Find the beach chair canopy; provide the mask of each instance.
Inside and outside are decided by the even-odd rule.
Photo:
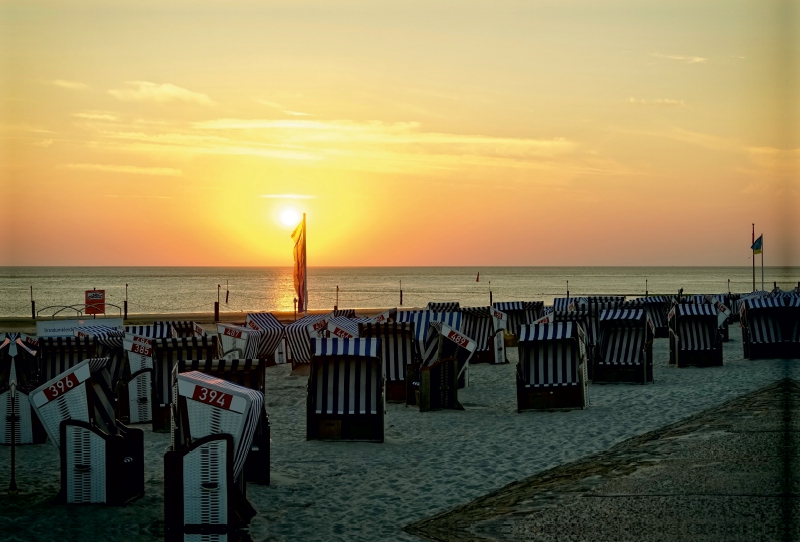
[[[379,359],[381,338],[368,338],[346,339],[333,338],[331,339],[313,339],[312,346],[314,351],[309,391],[315,398],[315,413],[320,414],[333,414],[337,415],[352,414],[377,414],[382,407],[383,379],[381,363]]]
[[[415,339],[415,330],[413,322],[392,322],[388,323],[358,323],[358,336],[364,338],[380,338],[380,355],[383,366],[383,373],[387,381],[405,381],[408,365],[419,362],[420,356],[418,343]]]
[[[524,325],[520,328],[519,345],[519,374],[527,387],[567,386],[580,384],[579,366],[586,356],[582,329],[573,322],[558,322],[560,323]]]
[[[541,301],[511,301],[507,302],[497,302],[493,303],[493,307],[507,314],[508,318],[507,330],[514,335],[518,335],[520,326],[532,323],[543,315],[544,303]]]
[[[747,299],[744,302],[741,316],[742,322],[748,331],[748,342],[756,344],[771,344],[785,342],[800,342],[800,315],[796,309],[800,308],[800,297],[789,295]]]
[[[359,337],[358,322],[354,319],[343,317],[332,317],[327,320],[327,329],[331,338],[352,339]]]
[[[599,334],[599,361],[604,364],[621,365],[640,365],[646,362],[644,350],[647,342],[653,339],[654,327],[645,310],[641,309],[613,309],[601,311],[599,319],[600,325]]]
[[[669,314],[670,324],[679,338],[679,349],[696,351],[717,349],[721,339],[718,332],[718,313],[716,308],[709,304],[676,304]]]
[[[330,315],[307,315],[286,326],[284,330],[291,356],[295,363],[309,363],[311,358],[311,339],[309,328],[313,330],[317,338],[321,338],[317,332],[327,330],[327,320]]]
[[[392,308],[374,317],[368,318],[364,321],[365,323],[382,324],[382,323],[395,322],[397,319],[397,308]]]
[[[467,361],[477,349],[477,342],[455,329],[441,322],[434,321],[429,323],[429,330],[428,335],[423,344],[421,353],[423,366],[429,366],[442,359],[456,357],[460,364]]]
[[[335,309],[327,316],[332,317],[339,317],[352,318],[356,318],[356,314],[355,309]]]
[[[202,337],[208,336],[207,332],[201,327],[193,321],[171,321],[172,330],[169,337],[191,337],[195,336]]]
[[[576,306],[579,298],[566,297],[564,298],[554,298],[553,305],[554,311],[564,311],[569,310],[571,306]]]
[[[124,326],[123,330],[125,333],[135,335],[140,337],[155,338],[160,338],[171,337],[173,329],[171,322],[155,322],[151,325],[134,325]]]
[[[277,318],[271,313],[248,313],[246,316],[245,326],[262,331],[261,341],[259,349],[259,355],[262,356],[270,355],[275,352],[285,335],[284,330],[285,326],[279,322]]]
[[[456,312],[460,310],[460,306],[459,302],[428,302],[426,309],[429,311],[444,313],[451,312]]]
[[[456,312],[436,312],[426,310],[422,311],[397,311],[397,322],[413,322],[415,326],[415,336],[418,341],[424,342],[428,335],[430,322],[441,322],[456,330],[460,330],[462,326],[463,315],[460,311]]]
[[[93,341],[96,345],[95,357],[109,359],[107,367],[112,379],[114,386],[116,386],[122,376],[122,371],[124,367],[124,354],[123,341],[126,333],[122,330],[107,326],[102,325],[78,327],[73,332],[75,336],[81,338],[86,337]]]
[[[490,349],[491,345],[489,339],[496,331],[508,329],[508,316],[502,311],[494,307],[486,306],[484,307],[463,307],[461,310],[463,316],[462,321],[462,329],[465,335],[474,338],[477,344],[477,351],[485,351]]]

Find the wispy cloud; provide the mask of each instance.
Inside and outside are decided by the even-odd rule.
[[[89,164],[64,164],[62,167],[73,170],[94,171],[120,173],[143,175],[168,176],[182,176],[182,171],[178,169],[157,167],[145,167],[125,165]]]
[[[255,100],[261,104],[279,110],[283,113],[290,116],[313,116],[313,114],[299,111],[291,110],[286,109],[285,106],[276,102],[265,100]]]
[[[33,143],[33,145],[42,147],[46,148],[51,146],[54,141],[53,139],[45,139]]]
[[[90,120],[100,120],[115,121],[117,120],[117,116],[113,114],[104,112],[92,111],[87,111],[89,112],[74,113],[73,116],[79,118]]]
[[[285,114],[292,116],[313,116],[312,114],[303,112],[286,110],[281,111]]]
[[[629,103],[633,105],[646,106],[658,106],[679,107],[685,105],[684,100],[668,99],[636,99],[632,97],[629,99]]]
[[[264,194],[259,197],[265,198],[280,199],[313,199],[317,197],[312,195],[290,194]]]
[[[122,101],[153,101],[158,103],[162,103],[174,101],[180,101],[202,105],[216,105],[206,94],[191,91],[186,89],[169,83],[161,84],[143,81],[131,81],[126,83],[135,88],[121,89],[114,89],[107,91],[113,96]]]
[[[654,53],[650,56],[668,59],[685,62],[691,64],[705,63],[708,59],[703,57],[693,56],[671,55],[666,55],[658,53]]]
[[[84,90],[89,89],[89,86],[83,83],[59,79],[51,82],[54,85],[60,88],[71,90]]]

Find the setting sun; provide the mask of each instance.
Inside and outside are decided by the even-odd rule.
[[[300,214],[296,210],[292,209],[286,209],[281,212],[280,219],[281,223],[286,226],[293,227],[298,225],[300,221]]]

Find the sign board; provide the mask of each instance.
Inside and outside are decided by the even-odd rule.
[[[89,326],[94,326],[100,324],[117,329],[122,329],[123,325],[123,318],[104,318],[100,319],[75,319],[36,321],[36,333],[37,337],[59,337],[74,336],[74,331],[82,327]]]
[[[105,290],[87,290],[85,293],[85,314],[105,314]]]

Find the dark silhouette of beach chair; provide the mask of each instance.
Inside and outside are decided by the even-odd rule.
[[[484,307],[463,307],[461,310],[463,317],[462,329],[465,335],[476,341],[477,347],[470,361],[472,363],[481,363],[502,364],[507,363],[505,348],[504,333],[508,325],[508,316],[503,312],[493,307],[486,306]]]
[[[585,408],[589,405],[588,384],[589,380],[587,368],[588,363],[583,328],[574,322],[559,322],[561,323],[527,325],[520,328],[519,348],[519,360],[516,373],[517,411]]]
[[[37,371],[36,354],[37,342],[35,338],[19,333],[0,333],[0,445],[11,445],[13,439],[14,445],[39,444],[46,442],[46,434],[41,423],[30,405],[29,394],[37,385]],[[12,398],[11,387],[12,381],[16,383],[16,398]],[[15,419],[13,425],[11,418],[13,409]],[[15,433],[12,439],[12,425]]]
[[[648,383],[653,381],[653,359],[652,348],[654,336],[652,323],[644,309],[638,308],[622,308],[601,311],[599,319],[599,344],[595,349],[593,382],[601,382]]]
[[[719,329],[718,314],[717,308],[710,304],[698,304],[676,303],[669,313],[670,339],[670,354],[669,363],[681,367],[694,366],[698,367],[719,366],[723,365],[723,349],[722,336]]]
[[[414,380],[415,394],[415,402],[422,411],[445,409],[464,410],[458,400],[458,388],[466,386],[465,375],[469,361],[477,346],[475,341],[442,322],[431,322],[421,355],[423,360]]]
[[[386,402],[406,402],[409,393],[408,378],[409,373],[419,366],[421,360],[418,346],[414,333],[414,324],[410,322],[391,322],[387,323],[358,323],[358,334],[360,338],[375,338],[380,339],[380,357],[382,361],[385,380]]]
[[[742,304],[740,319],[742,330],[744,357],[751,359],[780,358],[800,358],[800,296],[790,294],[771,297],[748,299]]]
[[[508,322],[506,332],[514,336],[514,341],[516,341],[519,335],[519,328],[523,325],[530,325],[544,315],[544,302],[540,301],[511,301],[507,302],[496,302],[491,306],[507,314],[508,318]],[[516,346],[515,342],[512,346]]]

